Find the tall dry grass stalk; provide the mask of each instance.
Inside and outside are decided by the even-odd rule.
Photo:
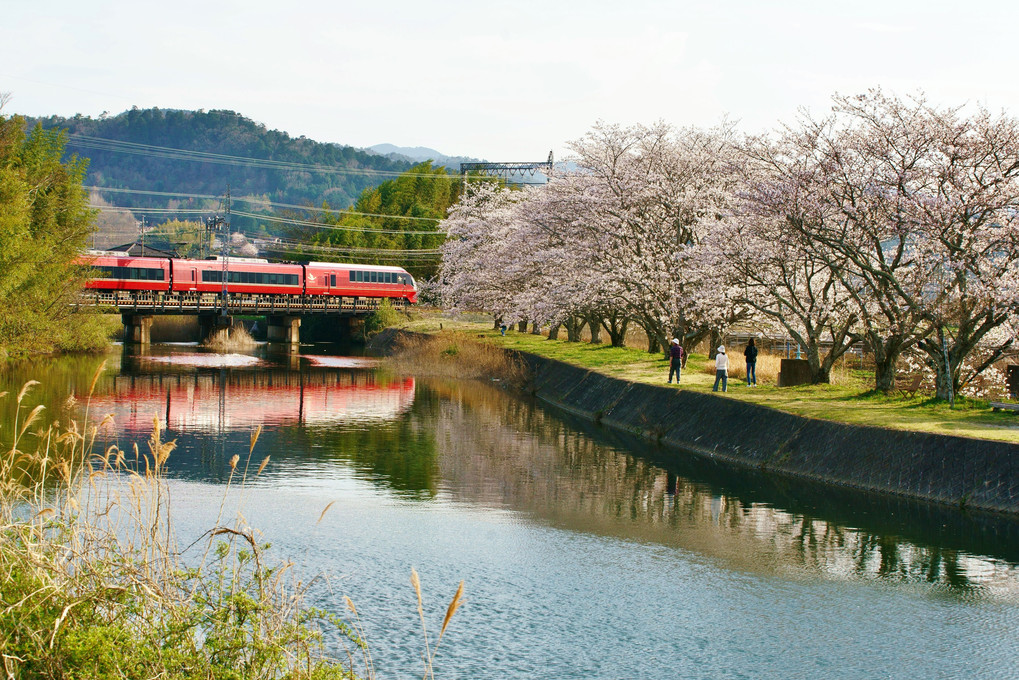
[[[440,632],[434,647],[430,647],[424,610],[422,592],[420,580],[416,570],[412,567],[410,580],[416,594],[419,615],[425,647],[425,667],[424,680],[434,679],[434,660],[443,636],[454,614],[463,602],[464,581],[460,582],[458,588],[449,604],[441,626]]]
[[[400,372],[421,375],[475,379],[490,379],[494,378],[514,384],[523,384],[526,379],[527,371],[523,364],[500,348],[478,341],[467,333],[446,331],[436,335],[422,336],[401,336],[388,363]]]

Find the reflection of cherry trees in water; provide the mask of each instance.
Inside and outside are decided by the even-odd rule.
[[[663,467],[650,457],[667,455],[636,443],[642,455],[635,455],[582,424],[572,424],[524,402],[511,400],[498,391],[463,385],[428,383],[440,398],[429,402],[436,417],[439,486],[458,499],[531,513],[557,527],[673,546],[723,560],[741,569],[782,573],[793,577],[804,571],[835,579],[875,578],[927,583],[955,590],[1019,596],[1019,572],[1013,562],[969,553],[963,548],[973,519],[962,520],[957,534],[942,535],[950,548],[935,543],[956,511],[935,509],[928,518],[922,506],[850,495],[832,504],[831,519],[822,513],[777,507],[790,497],[818,494],[824,503],[825,489],[800,491],[793,482],[779,482],[773,493],[752,473],[724,468],[709,462],[687,464],[680,473]],[[883,524],[873,531],[858,522],[868,512],[873,517],[903,516],[902,525]],[[1004,520],[998,520],[1014,536],[1016,527]],[[1004,550],[1006,541],[988,541]],[[989,546],[971,543],[976,551]]]

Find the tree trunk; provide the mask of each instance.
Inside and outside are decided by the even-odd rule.
[[[494,317],[494,323],[493,330],[499,330],[503,323],[502,317],[503,316],[499,315]]]
[[[567,333],[567,342],[579,342],[582,329],[585,323],[581,318],[574,316],[568,316],[564,323]]]
[[[552,340],[558,340],[561,327],[561,324],[555,323],[551,324],[547,339]]]
[[[660,352],[663,353],[665,359],[669,359],[671,354],[671,339],[669,334],[665,333],[660,333],[657,338],[659,344]]]
[[[648,353],[655,354],[659,353],[660,351],[661,344],[659,340],[659,334],[652,322],[642,316],[638,321],[638,323],[645,332],[648,342]]]
[[[957,343],[953,343],[948,352],[948,356],[945,355],[945,348],[946,340],[941,329],[939,328],[938,338],[926,338],[918,343],[918,348],[926,354],[926,364],[933,369],[935,374],[935,395],[938,400],[953,401],[953,397],[958,394],[961,375],[961,362],[957,356],[961,352]],[[967,354],[970,348],[966,348]]]
[[[647,334],[648,342],[648,353],[657,354],[660,350],[661,344],[657,336],[650,333]]]
[[[522,320],[518,322],[518,331],[521,333],[526,333],[527,329],[527,322],[526,320]]]
[[[625,340],[629,319],[612,315],[607,320],[602,322],[605,329],[608,333],[610,337],[611,346],[616,347],[623,347],[625,344]]]
[[[593,316],[588,316],[586,319],[588,327],[590,331],[591,338],[589,343],[593,344],[602,344],[601,333],[602,323],[600,318]]]
[[[714,359],[717,353],[717,347],[721,345],[723,337],[720,331],[716,330],[712,330],[710,333],[710,345],[708,353],[709,359]]]
[[[891,392],[895,389],[896,366],[898,357],[901,351],[900,343],[892,341],[884,342],[879,338],[871,337],[869,343],[875,356],[875,389],[887,393]]]
[[[537,335],[541,335],[541,325],[538,321],[534,321],[532,324],[531,334]]]

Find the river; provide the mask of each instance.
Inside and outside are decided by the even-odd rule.
[[[394,375],[367,359],[326,346],[302,347],[298,356],[208,354],[190,345],[158,345],[145,354],[113,353],[90,401],[85,399],[98,359],[62,359],[16,366],[0,374],[3,414],[0,434],[9,433],[14,396],[27,378],[41,381],[25,398],[25,407],[44,402],[50,411],[114,415],[96,447],[143,445],[158,417],[177,444],[168,466],[177,532],[185,545],[213,525],[222,504],[231,521],[239,512],[272,546],[270,558],[292,561],[310,587],[311,604],[344,613],[344,595],[356,603],[379,678],[421,678],[424,642],[410,570],[420,573],[429,639],[433,645],[448,602],[462,579],[466,598],[443,639],[434,664],[436,678],[1019,678],[1019,520],[854,493],[733,468],[623,437],[498,388],[498,383],[459,382]],[[263,473],[227,485],[234,454],[247,466],[251,431],[261,425],[250,468],[271,457]]]

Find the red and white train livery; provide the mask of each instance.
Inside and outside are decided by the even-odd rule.
[[[409,304],[417,301],[417,289],[413,277],[401,267],[338,263],[272,263],[266,260],[243,258],[227,258],[225,274],[227,293],[231,296],[274,298],[281,296],[301,297],[305,300],[347,298],[386,298],[398,304]],[[169,297],[184,298],[221,294],[224,288],[224,262],[220,259],[197,260],[173,258],[135,257],[122,253],[95,253],[81,256],[80,263],[93,268],[85,288],[97,292],[129,292],[162,294]]]

